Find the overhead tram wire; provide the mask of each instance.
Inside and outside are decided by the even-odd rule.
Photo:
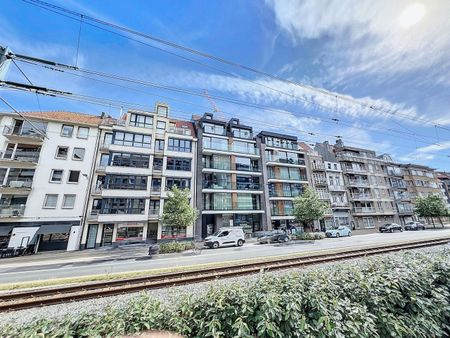
[[[450,131],[450,129],[434,121],[426,119],[414,117],[378,107],[368,103],[340,94],[334,93],[324,89],[310,86],[296,81],[285,79],[275,75],[256,69],[256,68],[244,65],[210,54],[191,48],[187,47],[144,33],[90,16],[40,0],[21,0],[34,6],[68,17],[65,13],[77,17],[82,17],[86,20],[89,20],[100,24],[106,26],[154,41],[161,44],[212,60],[218,62],[241,69],[285,83],[297,86],[310,91],[320,93],[324,95],[333,97],[337,96],[339,99],[356,104],[374,111],[395,116],[402,116],[406,119],[434,125],[442,129]]]
[[[74,75],[73,73],[65,71],[66,70],[77,71],[88,74],[118,80],[165,90],[174,91],[179,93],[201,97],[204,97],[203,93],[168,85],[137,79],[122,76],[93,70],[79,68],[75,66],[52,62],[45,60],[30,57],[18,54],[12,54],[11,57],[23,62],[35,65],[39,65],[45,68]],[[214,99],[234,104],[271,111],[291,116],[290,112],[287,112],[280,109],[267,106],[260,105],[223,96],[211,95]],[[319,117],[313,114],[309,114],[301,112],[294,112],[298,114],[291,113],[294,115],[302,115],[321,120],[327,123],[331,123],[335,126],[335,119],[329,118]],[[366,128],[373,130],[383,130],[382,134],[402,138],[395,134],[386,134],[385,129],[375,128],[372,126],[366,126]],[[389,130],[396,133],[401,133],[415,137],[419,136],[415,133],[411,134],[402,131],[394,130]],[[339,123],[352,127],[354,126],[349,122],[341,121]],[[428,136],[421,136],[425,140]],[[54,69],[55,66],[58,69]]]
[[[41,88],[41,90],[35,90],[38,94],[47,96],[64,98],[80,102],[97,105],[105,107],[114,107],[120,109],[126,108],[138,110],[142,110],[142,108],[149,110],[154,109],[152,107],[138,103],[133,103],[89,96],[60,91],[51,95],[43,90],[47,88]],[[293,134],[300,133],[312,136],[323,136],[337,139],[342,137],[324,133],[304,131],[298,128],[286,126],[281,126],[283,129],[292,131]],[[280,128],[280,125],[276,125],[255,119],[255,123],[262,125],[266,125],[272,128]],[[368,145],[350,140],[350,145],[360,146],[366,148]],[[307,143],[315,143],[319,141],[310,140],[303,138],[300,141]],[[17,90],[24,90],[28,92],[35,91],[17,88],[11,88]],[[404,146],[395,146],[398,148],[410,149]],[[185,118],[184,115],[176,118]],[[227,113],[232,118],[234,115]],[[180,110],[175,110],[181,112],[185,113]],[[176,109],[171,108],[172,111]],[[20,114],[16,109],[15,111]]]

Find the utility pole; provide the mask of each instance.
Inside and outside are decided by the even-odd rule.
[[[0,81],[1,81],[5,80],[9,67],[11,63],[11,59],[8,56],[11,51],[10,50],[8,47],[4,47],[0,46]]]

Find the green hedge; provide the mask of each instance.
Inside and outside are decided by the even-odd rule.
[[[73,318],[41,320],[16,329],[6,328],[4,334],[13,337],[96,337],[115,336],[150,329],[164,329],[178,332],[188,337],[366,337],[374,338],[379,337],[450,337],[450,252],[442,250],[437,253],[407,253],[390,255],[318,268],[304,272],[276,276],[264,275],[246,283],[217,286],[200,295],[179,295],[179,300],[171,304],[159,301],[146,294],[141,295],[121,309],[110,308],[102,314],[86,314]]]
[[[292,233],[291,238],[295,240],[318,240],[326,238],[325,233],[321,232],[301,232],[303,233],[293,234]]]
[[[166,242],[159,244],[159,253],[163,254],[165,253],[169,253],[182,252],[186,250],[192,249],[194,246],[193,242],[187,241],[172,241],[170,242]]]

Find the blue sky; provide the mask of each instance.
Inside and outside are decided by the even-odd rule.
[[[342,136],[345,143],[389,153],[398,161],[423,163],[442,170],[450,170],[450,22],[448,18],[450,2],[443,0],[411,1],[401,0],[357,1],[294,0],[240,1],[106,1],[47,0],[52,3],[243,64],[304,84],[317,87],[384,109],[388,114],[327,95],[188,54],[126,33],[121,33],[139,41],[134,41],[82,23],[79,52],[77,57],[77,45],[80,23],[17,0],[1,0],[0,5],[0,44],[11,48],[14,52],[71,64],[87,69],[107,72],[198,92],[206,90],[212,95],[232,98],[250,104],[246,106],[215,100],[221,111],[218,115],[227,118],[235,116],[258,129],[275,130],[295,135],[309,143],[326,140],[334,143],[337,136]],[[34,84],[81,94],[126,102],[123,107],[151,109],[156,101],[169,102],[173,117],[189,119],[192,114],[201,114],[212,109],[207,98],[101,78],[115,85],[24,64],[19,64]],[[66,110],[96,114],[106,112],[118,117],[120,110],[117,104],[103,106],[51,97],[39,97],[42,110]],[[20,110],[39,110],[36,95],[2,90],[1,94]],[[206,63],[209,67],[191,62],[162,51],[158,47]],[[26,81],[13,65],[8,75],[9,81]],[[437,123],[445,128],[437,128],[432,123]]]

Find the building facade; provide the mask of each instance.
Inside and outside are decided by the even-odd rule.
[[[263,179],[265,183],[266,222],[268,226],[267,229],[289,228],[291,226],[296,224],[293,214],[293,202],[295,198],[303,193],[304,188],[308,186],[307,163],[306,165],[305,151],[299,147],[297,137],[265,131],[261,131],[257,136],[257,140],[261,155],[262,163]]]
[[[237,118],[226,121],[216,118],[210,113],[206,113],[201,117],[195,118],[195,122],[199,141],[197,159],[197,208],[201,214],[197,221],[196,230],[196,238],[203,238],[213,233],[221,227],[236,226],[242,227],[245,233],[249,234],[267,228],[265,215],[264,198],[264,182],[262,174],[262,165],[260,151],[253,136],[252,127],[241,124]]]
[[[2,114],[0,144],[0,241],[2,246],[14,248],[32,246],[34,251],[57,250],[77,250],[78,246],[93,160],[96,153],[96,144],[100,117],[68,112],[43,112],[41,113],[22,113],[23,118],[16,114]]]
[[[437,178],[439,179],[441,188],[441,192],[444,197],[445,201],[450,212],[450,173],[446,172],[437,172]]]
[[[184,239],[193,237],[193,225],[181,228],[162,226],[160,219],[167,193],[174,185],[181,189],[189,189],[191,193],[191,205],[194,205],[194,198],[197,141],[192,123],[169,118],[169,107],[164,104],[157,104],[154,112],[129,111],[120,119],[104,118],[100,125],[100,140],[95,160],[93,177],[83,234],[81,241],[81,248],[91,248],[110,245],[166,239]]]

